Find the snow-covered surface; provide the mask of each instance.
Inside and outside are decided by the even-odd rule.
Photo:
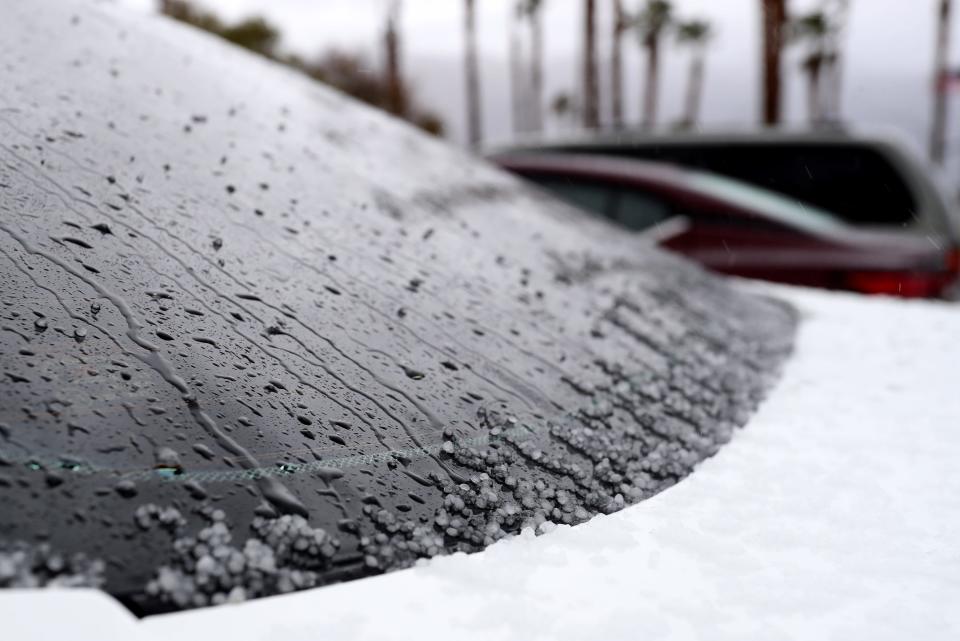
[[[641,504],[573,528],[559,528],[543,537],[523,536],[497,544],[476,555],[439,558],[411,570],[276,598],[136,621],[108,598],[89,591],[9,592],[0,595],[4,639],[82,638],[139,640],[208,638],[309,640],[324,639],[525,639],[834,639],[960,639],[960,325],[960,308],[943,304],[899,301],[761,286],[796,305],[803,318],[796,351],[771,397],[733,441],[678,485]]]

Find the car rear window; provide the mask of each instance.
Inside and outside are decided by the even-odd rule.
[[[620,189],[615,195],[612,218],[629,229],[642,231],[670,217],[672,213],[670,206],[659,198],[635,189]]]
[[[552,175],[530,174],[525,177],[566,202],[580,208],[604,217],[609,217],[611,204],[612,191],[606,184]]]
[[[636,189],[628,189],[602,181],[593,181],[580,178],[558,176],[554,174],[523,173],[524,177],[568,203],[592,213],[615,222],[633,231],[643,231],[673,215],[670,206],[660,198]]]

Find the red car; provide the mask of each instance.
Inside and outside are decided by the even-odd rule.
[[[932,236],[918,235],[906,231],[872,230],[851,227],[830,214],[789,198],[723,177],[662,164],[597,156],[539,153],[496,155],[491,160],[575,205],[619,223],[628,228],[654,235],[662,246],[685,255],[711,269],[733,275],[792,284],[867,293],[929,298],[955,297],[960,265],[960,249]]]

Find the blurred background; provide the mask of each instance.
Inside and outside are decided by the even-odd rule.
[[[960,127],[951,126],[950,104],[960,85],[960,43],[951,37],[958,10],[949,0],[276,0],[100,0],[164,14],[291,67],[459,145],[482,153],[495,163],[593,215],[610,220],[718,272],[793,284],[876,294],[960,300]]]
[[[644,100],[651,47],[656,49],[657,88],[645,122],[661,127],[753,125],[763,121],[800,125],[813,120],[841,120],[855,124],[896,128],[912,142],[918,152],[930,155],[937,72],[951,72],[960,57],[960,41],[947,41],[938,59],[938,27],[941,21],[942,0],[676,0],[652,3],[640,0],[114,0],[146,12],[160,11],[220,34],[273,57],[294,62],[363,99],[396,110],[462,145],[473,137],[502,143],[521,133],[543,131],[554,133],[590,124],[632,126],[644,123]],[[764,30],[776,29],[782,12],[779,114],[764,114]],[[471,132],[466,55],[471,36],[476,48],[478,125]],[[945,128],[943,158],[951,177],[960,174],[960,127]],[[696,57],[702,59],[702,89],[691,107],[691,75]],[[389,104],[391,58],[402,98],[403,105]],[[587,89],[586,58],[595,60],[594,89]],[[593,46],[587,46],[587,24],[593,21]],[[468,11],[473,13],[472,35],[465,16]]]

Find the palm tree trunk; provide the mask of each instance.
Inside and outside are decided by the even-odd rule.
[[[659,43],[657,39],[651,39],[646,43],[647,55],[647,64],[643,102],[643,107],[642,126],[648,129],[653,127],[656,121],[658,96],[659,47]]]
[[[842,0],[837,11],[836,18],[839,29],[834,36],[833,47],[827,70],[827,74],[829,85],[829,94],[827,112],[823,115],[836,123],[842,119],[843,75],[842,35],[846,29],[848,19],[850,0]]]
[[[786,18],[786,0],[761,0],[762,4],[763,26],[763,78],[762,117],[763,123],[769,126],[779,124],[781,116],[781,57],[783,46],[783,30]]]
[[[945,83],[947,76],[947,57],[949,48],[950,32],[949,26],[951,9],[951,0],[941,0],[938,15],[938,25],[935,54],[934,94],[933,111],[930,142],[930,154],[932,162],[939,165],[944,162],[947,113],[947,88]]]
[[[482,138],[482,132],[479,73],[477,55],[475,16],[475,0],[465,0],[465,18],[464,27],[465,49],[465,67],[468,141],[471,148],[477,148]]]
[[[400,7],[400,0],[393,0],[388,10],[387,23],[384,37],[386,64],[385,72],[387,89],[387,109],[392,113],[399,116],[404,116],[405,110],[403,85],[400,68],[400,38],[398,28],[398,23]]]
[[[599,127],[599,104],[597,64],[596,15],[595,0],[584,0],[584,27],[583,92],[584,96],[583,105],[583,121],[585,128],[592,129]]]
[[[821,78],[820,69],[820,64],[815,62],[811,64],[807,70],[808,92],[808,117],[811,125],[816,125],[822,122],[821,108],[820,83]]]
[[[622,40],[626,27],[626,18],[621,0],[615,0],[614,9],[615,13],[613,30],[611,42],[611,100],[612,122],[615,128],[623,128],[623,99],[622,76]]]
[[[842,70],[839,52],[833,52],[828,59],[823,74],[822,85],[826,85],[827,89],[826,95],[823,104],[823,109],[821,116],[825,121],[836,122],[841,119],[842,77]]]
[[[542,22],[539,8],[537,11],[529,16],[531,33],[531,94],[529,104],[531,130],[537,132],[541,131],[543,124],[543,51]]]
[[[696,51],[692,59],[689,74],[685,105],[685,113],[682,125],[688,128],[692,128],[698,122],[701,101],[705,63],[704,58],[704,53],[701,51]]]

